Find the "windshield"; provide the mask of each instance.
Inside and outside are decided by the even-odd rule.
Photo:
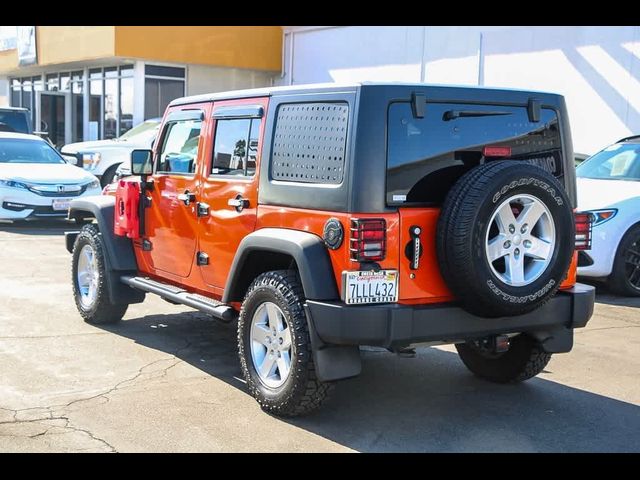
[[[150,139],[154,137],[159,127],[160,122],[156,120],[148,120],[144,122],[131,129],[119,137],[119,140],[124,141],[128,141],[132,140],[137,141],[143,141],[146,139]]]
[[[21,111],[0,111],[0,131],[20,133],[29,133],[29,129],[25,112]]]
[[[611,145],[582,163],[576,170],[578,177],[597,179],[619,180],[636,181],[640,180],[640,144],[636,143],[624,143]]]
[[[19,163],[42,164],[62,164],[66,163],[62,157],[47,143],[43,141],[24,139],[5,138],[0,140],[0,163]]]

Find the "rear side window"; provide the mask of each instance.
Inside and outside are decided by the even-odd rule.
[[[202,120],[187,120],[171,122],[167,125],[163,136],[163,140],[157,172],[161,173],[184,174],[192,174],[195,172],[200,134],[202,124]]]
[[[216,121],[216,130],[211,174],[218,175],[251,176],[255,175],[258,149],[258,143],[261,120],[257,118],[243,118],[239,119],[221,119]]]
[[[348,106],[347,102],[316,102],[312,103],[281,104],[278,108],[271,162],[271,176],[273,180],[294,182],[338,185],[343,182],[347,138]]]
[[[557,116],[555,110],[541,109],[540,122],[530,122],[526,107],[448,103],[427,103],[424,118],[414,118],[410,103],[398,102],[390,104],[388,116],[387,185],[387,204],[423,203],[440,204],[453,183],[464,173],[482,162],[494,160],[483,156],[483,146],[505,146],[511,148],[511,159],[519,159],[539,166],[557,176],[562,175],[562,149]]]

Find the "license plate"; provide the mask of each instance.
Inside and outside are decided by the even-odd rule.
[[[345,303],[350,304],[387,303],[397,301],[397,294],[398,274],[396,270],[381,270],[377,272],[371,271],[351,271],[343,273],[343,279],[344,297]]]
[[[69,209],[70,205],[71,199],[54,199],[52,202],[52,206],[53,210],[58,211],[65,211]]]

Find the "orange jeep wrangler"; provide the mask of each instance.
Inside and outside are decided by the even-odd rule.
[[[493,382],[519,382],[539,374],[554,354],[572,350],[574,328],[584,327],[593,312],[594,288],[576,283],[576,250],[590,248],[591,218],[575,211],[576,193],[571,137],[564,99],[558,95],[524,91],[403,84],[362,84],[346,86],[296,86],[229,92],[176,99],[167,107],[154,151],[138,150],[131,154],[131,176],[120,180],[114,194],[72,200],[69,217],[92,222],[66,236],[67,249],[72,253],[72,282],[77,308],[87,323],[98,324],[119,322],[130,304],[143,302],[146,292],[194,308],[226,322],[237,321],[240,365],[249,390],[266,412],[287,416],[307,413],[320,405],[335,382],[361,373],[360,345],[378,346],[410,356],[417,345],[455,344],[463,363],[475,374]]]

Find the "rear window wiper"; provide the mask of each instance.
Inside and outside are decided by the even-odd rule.
[[[463,117],[473,117],[494,116],[511,115],[511,112],[501,111],[484,111],[462,110],[447,110],[443,115],[443,121],[448,121]]]

